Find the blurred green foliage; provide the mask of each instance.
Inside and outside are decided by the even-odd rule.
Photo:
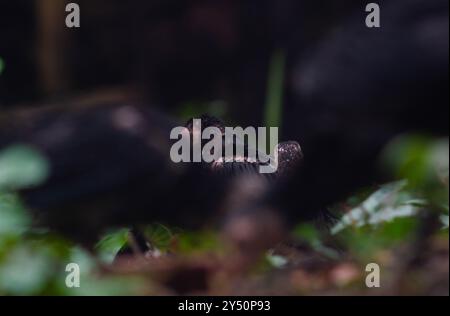
[[[0,56],[0,76],[4,70],[5,66],[5,64],[2,58]]]
[[[426,205],[426,201],[414,199],[409,192],[404,190],[407,185],[407,180],[389,184],[384,186],[371,195],[358,206],[343,216],[337,224],[331,230],[332,234],[336,234],[349,227],[355,227],[359,228],[367,225],[376,226],[393,220],[397,218],[406,217],[411,217],[417,214],[420,208]]]
[[[301,224],[296,227],[294,231],[294,236],[300,241],[306,242],[312,249],[326,257],[334,260],[338,260],[340,256],[337,251],[325,245],[324,240],[326,238],[324,232],[318,229],[312,224],[305,223],[307,224]]]
[[[44,181],[48,175],[49,171],[49,165],[43,156],[32,148],[21,145],[18,145],[5,149],[0,155],[0,190],[14,190],[31,187],[37,185],[38,185]]]
[[[381,158],[382,166],[397,178],[402,180],[382,186],[345,214],[331,230],[332,234],[351,250],[351,254],[365,262],[383,249],[391,249],[404,241],[412,241],[419,227],[423,215],[438,213],[441,220],[444,232],[448,237],[449,189],[448,185],[449,173],[449,143],[447,139],[436,139],[413,135],[404,135],[391,142],[386,148]]]
[[[122,247],[126,245],[128,238],[129,229],[123,228],[125,229],[119,229],[104,234],[104,235],[100,240],[95,247],[98,256],[101,261],[105,263],[112,263],[115,257]]]
[[[0,193],[0,235],[20,236],[22,234],[28,229],[30,224],[30,220],[27,213],[20,202],[19,198],[15,194],[11,193]],[[2,242],[0,238],[0,246]]]
[[[32,219],[16,193],[19,189],[37,185],[44,180],[50,170],[43,156],[31,148],[23,146],[15,146],[0,152],[0,295],[128,295],[145,293],[151,286],[148,280],[131,275],[119,275],[105,272],[104,267],[110,264],[119,250],[126,244],[129,229],[123,228],[107,233],[98,243],[94,252],[88,252],[64,239],[32,226]],[[331,233],[308,223],[300,223],[293,232],[293,236],[321,255],[335,261],[350,257],[364,264],[369,262],[381,252],[394,249],[403,243],[412,241],[420,222],[422,212],[437,212],[442,224],[442,229],[439,233],[448,237],[448,172],[449,168],[448,149],[448,140],[438,140],[413,136],[398,138],[388,146],[382,157],[382,165],[400,180],[374,189],[362,188],[361,193],[349,198],[348,203],[349,209],[331,229]],[[221,251],[220,235],[214,231],[190,232],[172,228],[159,224],[153,224],[142,229],[152,245],[163,253],[174,253],[188,255]],[[65,287],[66,265],[73,262],[81,266],[81,287],[73,289]],[[272,269],[282,269],[290,262],[287,257],[269,251],[263,260],[266,272]],[[339,250],[329,244],[330,239],[342,246]]]
[[[29,147],[18,145],[6,149],[0,153],[0,295],[44,295],[48,294],[57,295],[116,295],[133,293],[138,294],[139,281],[131,278],[126,279],[114,276],[100,277],[99,260],[88,252],[58,236],[54,236],[43,230],[38,230],[31,226],[32,220],[15,191],[37,185],[46,179],[49,171],[49,167],[44,156]],[[80,266],[82,287],[73,289],[66,287],[65,282],[66,274],[65,269],[66,265],[73,262]]]
[[[435,140],[431,138],[418,135],[404,135],[393,140],[386,148],[382,157],[382,161],[391,173],[400,179],[407,179],[408,183],[411,188],[417,188],[428,191],[435,190],[441,186],[439,180],[448,179],[449,173],[448,169],[449,161],[449,144],[447,139]]]

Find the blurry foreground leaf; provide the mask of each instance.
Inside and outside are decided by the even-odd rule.
[[[339,257],[339,253],[333,249],[326,246],[322,241],[323,237],[322,238],[321,233],[313,224],[301,224],[294,230],[294,235],[301,240],[307,242],[314,250],[331,259],[337,260]]]
[[[128,234],[129,230],[127,229],[120,229],[109,233],[103,236],[103,238],[99,241],[95,247],[99,257],[103,262],[110,263],[112,262],[119,251],[126,243],[128,238]]]
[[[411,187],[424,189],[429,191],[442,184],[443,181],[448,183],[449,169],[449,145],[448,140],[437,140],[421,136],[408,135],[399,137],[390,143],[385,150],[383,156],[383,161],[398,179],[407,179]]]
[[[395,183],[387,184],[374,193],[359,206],[355,208],[343,216],[341,220],[332,228],[332,234],[336,234],[348,227],[352,226],[357,227],[361,227],[365,225],[377,225],[386,222],[388,222],[400,217],[408,217],[416,215],[421,206],[425,206],[426,202],[422,200],[414,199],[407,193],[402,191],[407,185],[407,181],[400,181]]]
[[[52,271],[49,257],[42,250],[38,251],[29,247],[22,245],[12,250],[4,261],[0,263],[0,291],[15,295],[27,295],[38,294],[46,284],[47,280],[51,275]]]
[[[214,232],[205,231],[203,232],[183,232],[177,235],[177,250],[183,253],[187,254],[197,252],[204,252],[215,251],[220,250],[220,245],[218,237]]]
[[[158,249],[164,251],[168,251],[174,238],[175,234],[172,229],[162,224],[157,223],[152,225],[145,227],[144,232],[145,235],[153,246]]]
[[[362,227],[350,227],[339,233],[338,237],[354,256],[365,262],[372,259],[379,251],[384,251],[388,249],[392,249],[403,242],[410,240],[417,230],[419,219],[416,217],[399,217],[387,222],[381,223],[375,226],[371,226],[367,225]]]
[[[449,229],[449,215],[441,215],[440,219],[443,225],[444,230],[445,229]]]
[[[29,147],[21,145],[16,145],[11,147],[10,147],[0,153],[0,190],[13,190],[31,187],[38,185],[44,181],[48,175],[49,171],[49,166],[45,158],[40,153]]]
[[[266,255],[266,259],[271,265],[272,266],[276,268],[282,268],[288,264],[288,259],[280,255],[273,254],[273,251],[269,251]]]
[[[4,234],[11,235],[19,235],[23,233],[28,227],[30,223],[30,219],[27,213],[23,208],[17,196],[13,194],[5,193],[0,193],[0,236]]]

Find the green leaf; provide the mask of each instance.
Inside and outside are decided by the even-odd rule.
[[[28,214],[24,209],[17,196],[13,194],[3,193],[0,192],[0,235],[11,235],[18,236],[24,233],[28,228],[31,221]]]
[[[295,236],[301,239],[310,243],[312,243],[319,239],[320,235],[317,229],[311,224],[302,224],[297,227],[294,232]]]
[[[119,251],[127,242],[129,229],[120,229],[118,230],[104,235],[102,239],[98,242],[95,248],[100,259],[104,262],[108,263],[112,263],[115,257]]]
[[[45,158],[37,151],[27,146],[21,145],[17,145],[10,147],[0,153],[0,190],[14,190],[32,187],[41,184],[47,178],[49,171],[49,165]]]
[[[0,265],[0,291],[15,295],[29,295],[38,294],[44,287],[52,272],[50,262],[50,258],[41,251],[36,251],[24,245],[12,250],[4,261]]]
[[[145,235],[154,247],[160,250],[167,251],[170,247],[174,237],[174,234],[171,229],[164,225],[158,223],[145,227],[144,232]]]
[[[351,227],[341,232],[337,237],[349,249],[351,253],[364,262],[371,259],[377,252],[389,249],[393,249],[398,245],[405,241],[411,240],[412,236],[417,230],[419,219],[416,217],[407,217],[403,218],[396,218],[389,222],[386,222],[376,226]]]
[[[287,258],[283,257],[284,256],[274,254],[273,251],[269,251],[266,255],[266,259],[269,263],[272,266],[276,268],[280,269],[286,266],[288,263],[289,262]]]
[[[448,182],[449,162],[449,145],[448,140],[436,140],[424,136],[416,135],[404,135],[393,140],[386,148],[382,156],[384,163],[398,179],[407,179],[411,187],[429,190],[441,184],[439,179],[446,178]]]
[[[294,231],[294,235],[301,240],[307,242],[314,250],[331,259],[337,260],[339,257],[339,253],[333,249],[326,246],[322,241],[322,234],[314,225],[310,224],[300,224]]]
[[[441,215],[440,218],[441,222],[443,225],[443,229],[449,229],[449,215]]]
[[[427,202],[419,199],[413,199],[407,192],[403,191],[407,186],[408,182],[405,180],[385,185],[371,195],[359,206],[353,209],[342,217],[338,223],[331,230],[332,234],[336,234],[350,226],[357,227],[362,227],[366,225],[376,225],[394,220],[394,219],[404,217],[410,217],[418,213],[419,208],[425,206]]]
[[[220,249],[218,237],[214,232],[208,231],[204,231],[202,232],[182,232],[177,235],[178,241],[178,250],[182,253],[188,254],[197,252],[205,252],[221,250]]]

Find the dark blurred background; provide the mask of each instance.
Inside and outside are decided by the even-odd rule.
[[[65,5],[71,1],[57,0],[19,0],[2,2],[0,12],[0,56],[5,68],[0,78],[0,106],[9,107],[19,104],[38,104],[50,100],[54,101],[80,94],[123,96],[143,100],[152,105],[163,105],[168,111],[178,113],[191,106],[214,104],[217,111],[242,124],[261,124],[264,113],[263,108],[266,102],[270,66],[276,56],[281,54],[289,71],[302,51],[310,47],[356,12],[360,12],[362,23],[365,19],[364,2],[331,0],[326,2],[289,0],[274,1],[266,0],[220,0],[216,1],[194,0],[180,0],[124,1],[116,0],[76,1],[81,7],[81,29],[65,28]]]

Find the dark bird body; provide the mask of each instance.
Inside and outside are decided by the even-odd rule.
[[[196,228],[220,218],[219,210],[224,211],[222,205],[229,192],[235,190],[230,181],[242,175],[258,175],[258,161],[250,161],[245,157],[234,157],[234,162],[200,163],[173,163],[169,155],[172,142],[169,137],[171,129],[177,126],[176,122],[146,107],[121,105],[102,105],[91,107],[76,107],[71,110],[60,110],[56,108],[33,111],[16,112],[2,117],[0,147],[5,148],[9,145],[20,143],[35,148],[48,159],[50,166],[50,176],[42,185],[24,190],[21,193],[27,205],[34,211],[38,222],[79,241],[90,243],[107,227],[137,226],[154,222],[161,222],[184,228]],[[279,156],[282,161],[290,148],[290,158],[298,159],[279,164],[284,168],[297,163],[301,157],[300,146],[293,142],[280,145],[279,150],[284,152]],[[222,127],[220,120],[204,116],[204,120],[207,125],[213,120]],[[258,177],[261,179],[274,180],[279,174]]]
[[[50,164],[50,175],[46,182],[37,187],[25,190],[21,193],[26,203],[37,215],[38,221],[78,240],[91,241],[104,229],[113,226],[122,226],[159,221],[187,227],[198,227],[205,223],[204,219],[222,197],[225,185],[223,181],[215,180],[214,176],[196,164],[174,164],[170,159],[170,131],[176,123],[156,112],[144,107],[132,106],[100,106],[92,108],[76,108],[72,110],[48,109],[3,116],[1,127],[1,147],[5,148],[9,144],[20,143],[34,147],[46,157]]]

